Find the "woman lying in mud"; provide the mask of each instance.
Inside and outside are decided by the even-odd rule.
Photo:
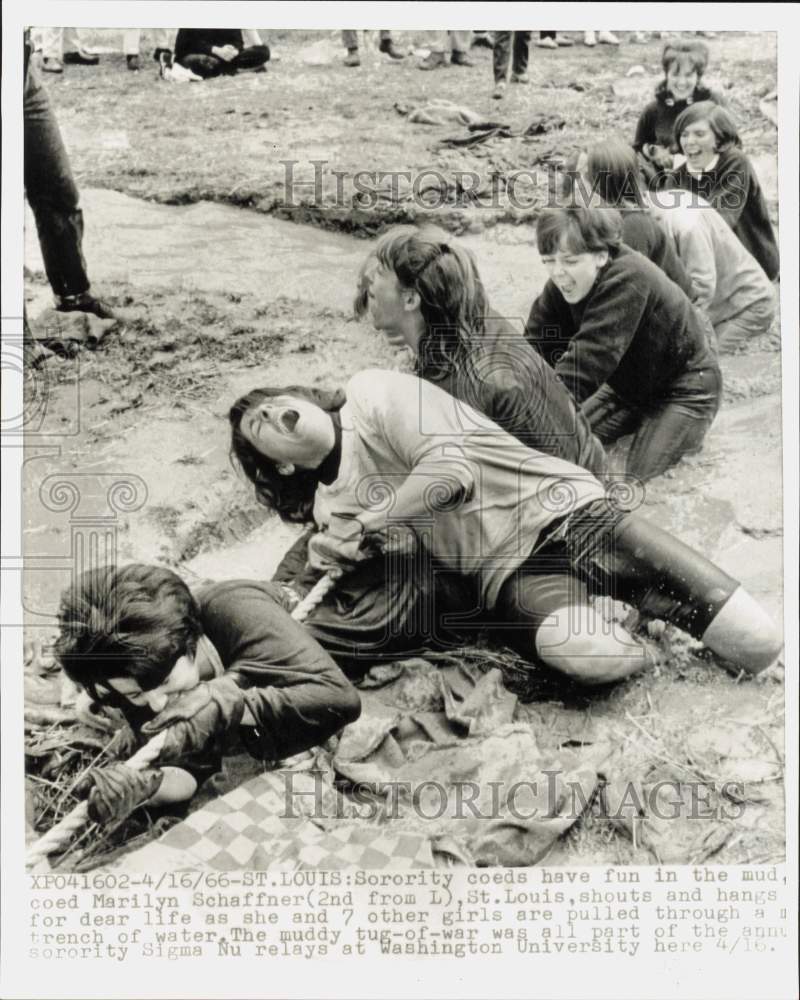
[[[333,594],[306,622],[313,636],[338,659],[402,656],[410,647],[427,648],[443,639],[438,627],[444,610],[470,618],[482,615],[498,638],[521,653],[588,685],[616,681],[646,667],[649,653],[621,628],[610,628],[589,601],[590,593],[610,594],[652,617],[668,620],[698,638],[732,666],[755,674],[769,665],[780,652],[781,638],[770,618],[735,580],[673,536],[634,513],[622,511],[592,474],[562,459],[529,448],[438,387],[408,374],[370,370],[355,375],[347,384],[346,399],[330,397],[324,407],[313,389],[255,389],[231,407],[232,452],[256,488],[258,498],[288,520],[314,522],[319,530],[309,545],[310,560],[319,570],[344,569],[345,575]],[[374,583],[391,591],[398,579],[423,597],[395,604],[389,599],[382,636],[362,646],[358,615],[337,619],[335,594],[347,586],[347,571],[378,550],[386,559]],[[439,576],[445,579],[450,590],[441,604]]]
[[[616,209],[575,207],[544,210],[538,218],[536,236],[539,253],[551,276],[531,308],[526,328],[527,339],[553,366],[586,415],[593,430],[605,445],[633,433],[625,471],[644,481],[663,473],[683,456],[699,451],[720,405],[722,381],[713,346],[709,321],[656,265],[622,243],[622,220]]]
[[[140,804],[160,805],[181,802],[193,796],[199,781],[219,771],[222,753],[240,741],[257,760],[276,761],[320,743],[360,715],[360,697],[329,655],[291,617],[283,605],[280,588],[273,584],[239,580],[212,583],[194,595],[176,574],[164,567],[135,564],[122,567],[108,566],[86,571],[63,593],[59,613],[58,658],[66,674],[98,705],[119,709],[139,743],[163,732],[159,765],[136,771],[122,762],[89,772],[86,789],[91,820],[106,823],[122,819]]]

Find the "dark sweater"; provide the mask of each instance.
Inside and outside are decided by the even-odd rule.
[[[647,409],[667,397],[672,383],[684,373],[718,366],[707,340],[702,318],[682,291],[651,261],[623,245],[601,270],[589,294],[581,302],[569,305],[551,279],[532,306],[525,335],[542,356],[554,363],[555,371],[580,404],[606,382],[628,403]]]
[[[332,659],[301,625],[293,620],[281,604],[280,589],[274,584],[240,580],[211,584],[198,595],[203,631],[218,653],[226,672],[236,675],[237,682],[245,691],[245,701],[256,722],[260,753],[266,760],[278,760],[319,744],[360,715],[360,697]]]
[[[244,48],[241,29],[208,28],[202,29],[180,28],[176,35],[174,58],[179,62],[186,56],[199,54],[210,55],[212,47],[222,47],[228,44],[233,46],[240,51]]]
[[[637,122],[633,147],[639,153],[646,144],[657,144],[675,152],[678,151],[674,135],[674,124],[680,114],[690,105],[702,101],[711,101],[724,107],[725,102],[720,94],[702,85],[696,87],[690,100],[676,101],[670,96],[663,81],[657,89],[655,99],[645,107]]]
[[[523,336],[510,322],[489,309],[480,346],[457,370],[438,371],[434,369],[420,370],[419,375],[478,410],[529,447],[574,463],[596,474],[605,472],[606,458],[602,443],[594,436],[587,421],[550,366],[532,349]]]
[[[620,207],[623,221],[623,243],[642,254],[655,264],[691,298],[693,290],[691,281],[666,234],[654,217],[645,210],[632,207]]]
[[[779,253],[765,198],[757,177],[747,156],[739,149],[734,147],[719,154],[718,161],[713,169],[698,175],[691,175],[684,164],[670,175],[670,185],[696,193],[713,205],[728,224],[744,246],[762,267],[771,281],[779,276]]]

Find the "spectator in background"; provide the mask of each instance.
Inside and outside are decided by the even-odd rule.
[[[499,31],[494,34],[493,66],[495,86],[492,96],[496,99],[501,99],[506,91],[509,66],[511,61],[511,83],[526,84],[530,81],[527,72],[531,31]]]
[[[44,27],[42,31],[42,53],[43,57],[42,68],[45,72],[56,73],[63,73],[63,64],[78,65],[97,65],[99,61],[97,56],[85,50],[80,40],[78,29],[73,27],[64,28]]]
[[[584,45],[588,47],[594,47],[597,43],[618,46],[620,43],[618,38],[610,31],[584,31]]]
[[[245,46],[242,29],[207,28],[179,28],[175,43],[175,61],[192,72],[203,78],[234,74],[241,70],[264,70],[270,57],[269,47],[263,43]]]
[[[440,31],[434,32],[434,38],[429,55],[422,62],[418,67],[422,70],[431,70],[447,67],[446,52],[449,46],[451,53],[450,62],[454,65],[466,67],[475,65],[467,54],[471,44],[471,31],[465,31]]]
[[[558,47],[571,47],[574,43],[572,39],[555,31],[539,31],[539,40],[535,43],[538,47],[545,48],[554,49]]]
[[[348,67],[356,67],[360,66],[358,35],[357,30],[345,29],[342,32],[342,42],[347,51],[347,56],[344,61],[344,65]],[[406,57],[398,50],[394,44],[391,31],[387,30],[379,30],[379,51],[389,55],[391,59],[402,60]]]
[[[114,318],[114,314],[107,304],[92,295],[82,250],[83,215],[79,205],[79,193],[73,178],[68,157],[48,96],[30,62],[31,46],[26,37],[24,59],[24,178],[25,192],[35,218],[45,270],[56,300],[56,308],[63,312],[78,311],[92,313],[101,318]]]

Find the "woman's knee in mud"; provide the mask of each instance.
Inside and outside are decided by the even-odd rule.
[[[636,642],[619,624],[606,621],[598,612],[586,605],[574,605],[554,611],[541,623],[536,635],[536,655],[547,665],[567,675],[577,682],[588,685],[599,685],[621,680],[646,668],[651,663],[647,650]]]

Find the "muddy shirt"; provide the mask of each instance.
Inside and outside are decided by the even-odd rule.
[[[269,760],[278,760],[319,744],[357,717],[360,711],[359,696],[330,656],[282,606],[280,588],[274,584],[243,580],[232,580],[209,585],[197,594],[203,632],[216,649],[226,673],[232,673],[245,691],[245,702],[256,724],[260,755]]]
[[[571,463],[526,447],[478,411],[426,381],[407,374],[366,369],[353,377],[347,385],[347,403],[342,409],[342,455],[338,479],[328,486],[319,485],[313,514],[319,527],[327,526],[332,513],[351,515],[374,509],[385,510],[391,520],[392,495],[410,475],[419,476],[430,491],[431,513],[425,524],[414,522],[415,531],[442,566],[475,579],[487,609],[493,608],[502,584],[529,555],[542,529],[565,514],[604,495],[603,487],[593,475]],[[441,509],[442,490],[460,495],[460,503]]]
[[[649,260],[623,245],[599,272],[590,293],[579,303],[569,304],[551,279],[532,306],[525,332],[530,342],[553,366],[577,401],[582,403],[606,382],[626,401],[645,410],[655,407],[666,397],[673,382],[686,373],[718,367],[706,334],[707,320],[692,305],[686,295]]]
[[[443,370],[424,364],[418,374],[486,415],[503,429],[527,446],[573,463],[599,475],[606,470],[606,456],[602,445],[592,432],[588,422],[552,369],[509,321],[490,311],[479,344],[460,365]]]

